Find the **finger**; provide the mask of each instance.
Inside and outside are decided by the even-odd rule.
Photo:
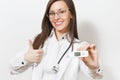
[[[96,45],[95,44],[91,44],[89,48],[88,49],[90,52],[95,53],[97,52]]]
[[[35,62],[39,63],[40,62],[42,58],[40,56],[35,58]]]
[[[96,45],[94,44],[90,44],[90,46],[86,49],[89,50],[96,50]]]
[[[43,49],[39,48],[41,49],[38,49],[38,53],[43,53]]]
[[[80,60],[83,60],[83,57],[79,57]]]
[[[91,44],[85,44],[76,50],[81,51],[83,51],[88,49],[90,45]]]
[[[38,53],[37,52],[36,57],[39,57],[43,55],[42,53]]]
[[[90,46],[90,44],[86,44],[83,48],[84,50],[88,50],[88,49]]]
[[[30,39],[29,42],[29,49],[33,49],[33,43]]]
[[[90,47],[92,49],[96,49],[96,48],[95,44],[91,44]]]
[[[96,46],[95,44],[91,44],[88,50],[90,54],[93,59],[97,59],[98,55],[97,51]]]

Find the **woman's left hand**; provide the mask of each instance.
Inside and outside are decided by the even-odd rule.
[[[89,56],[88,57],[84,57],[80,58],[88,67],[88,68],[93,70],[98,69],[99,65],[98,60],[98,54],[97,49],[95,44],[86,44],[81,47],[76,50],[79,51],[86,51],[87,50],[89,54]]]

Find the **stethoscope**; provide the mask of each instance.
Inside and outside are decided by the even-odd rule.
[[[56,73],[59,71],[59,65],[61,61],[67,52],[70,48],[72,44],[70,43],[68,47],[63,54],[58,61],[58,62],[55,63],[52,67],[52,71]],[[47,54],[47,49],[46,52]]]
[[[71,45],[72,44],[70,44],[63,54],[58,61],[57,64],[55,64],[52,68],[53,72],[57,73],[59,70],[59,65],[61,61],[69,49]]]

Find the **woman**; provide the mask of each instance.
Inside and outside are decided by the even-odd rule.
[[[42,25],[42,32],[35,37],[33,44],[31,40],[29,40],[29,47],[27,50],[27,51],[21,53],[21,55],[17,55],[16,58],[11,61],[10,70],[11,68],[11,74],[17,74],[22,72],[26,70],[30,67],[34,67],[31,69],[33,69],[32,80],[81,80],[82,78],[80,73],[82,72],[87,76],[87,80],[90,79],[102,79],[102,70],[100,69],[100,65],[98,59],[98,53],[95,45],[94,44],[90,44],[86,42],[82,42],[78,39],[76,18],[76,14],[74,5],[72,0],[49,0],[46,10],[43,20]],[[89,55],[88,57],[81,57],[83,58],[77,57],[71,57],[72,54],[73,56],[73,51],[88,51]]]

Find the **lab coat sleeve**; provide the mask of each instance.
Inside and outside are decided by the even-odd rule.
[[[83,61],[80,61],[80,68],[83,73],[87,76],[88,76],[90,80],[102,80],[103,76],[103,70],[101,62],[100,64],[100,59],[99,61],[100,67],[98,69],[94,70],[89,69],[84,63]],[[84,45],[85,44],[89,43],[85,41],[82,42],[78,44],[77,45],[76,49]]]
[[[24,54],[25,54],[27,50],[25,50],[25,51],[17,53],[15,57],[11,59],[9,63],[11,64],[9,64],[10,74],[12,74],[12,75],[21,73],[28,69],[28,68],[33,66],[35,64],[31,63],[30,63],[24,60]]]
[[[100,64],[100,60],[99,63],[100,65],[98,69],[94,70],[88,69],[89,73],[90,76],[95,80],[102,80],[103,78],[103,68],[101,67],[103,67],[101,63]]]
[[[80,66],[82,72],[87,75],[90,79],[91,80],[102,80],[103,78],[103,69],[101,63],[100,66],[98,69],[94,70],[89,69],[84,63],[84,62],[81,61]]]

